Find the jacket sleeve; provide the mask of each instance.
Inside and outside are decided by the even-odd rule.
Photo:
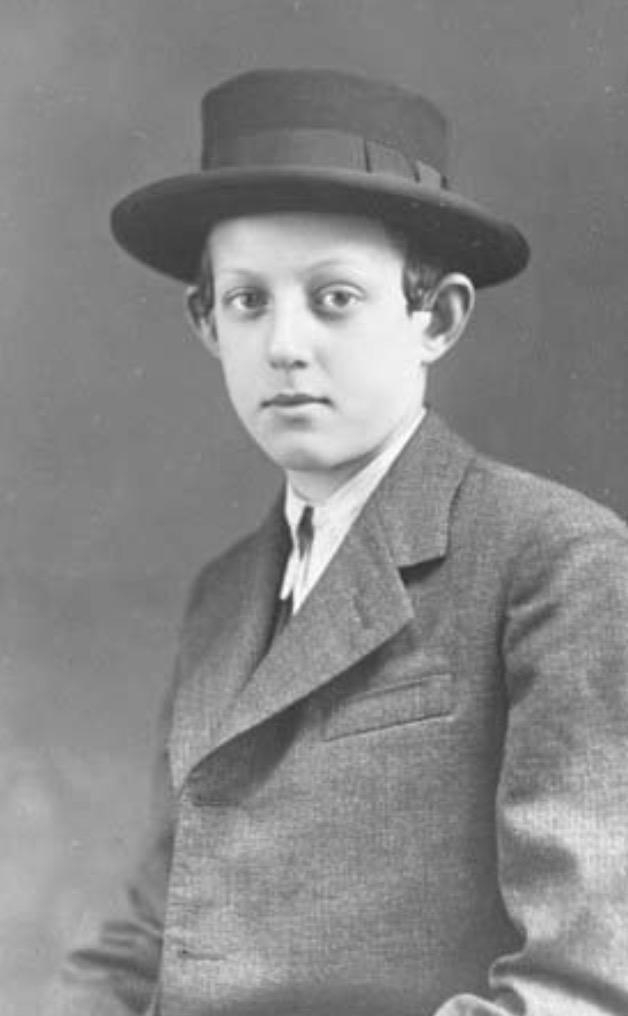
[[[500,887],[506,909],[522,937],[521,950],[495,958],[488,973],[487,998],[460,994],[440,1006],[436,1016],[624,1016],[628,1013],[628,540],[624,525],[603,510],[592,509],[583,520],[549,518],[526,542],[511,575],[502,648],[509,703],[509,716],[496,807],[496,825]]]
[[[150,819],[144,845],[133,877],[128,885],[117,917],[103,924],[98,939],[90,946],[80,946],[69,955],[62,970],[49,989],[43,1002],[43,1016],[127,1016],[150,1013],[158,977],[174,825],[174,806],[167,749],[163,746],[156,761],[153,779]],[[160,741],[165,747],[170,718],[169,702],[161,715]]]

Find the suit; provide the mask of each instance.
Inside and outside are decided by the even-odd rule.
[[[116,1016],[146,1010],[162,1016],[606,1016],[628,1013],[628,543],[623,522],[579,494],[483,458],[430,413],[369,501],[302,609],[268,649],[273,610],[288,546],[279,502],[258,531],[204,569],[193,589],[183,627],[175,680],[164,713],[164,749],[157,772],[153,834],[131,894],[132,916],[107,928],[98,949],[75,954],[53,1013]],[[159,988],[150,1002],[159,963]]]

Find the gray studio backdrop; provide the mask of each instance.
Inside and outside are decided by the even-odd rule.
[[[0,1012],[5,1016],[33,1016],[40,988],[76,928],[92,926],[133,851],[141,828],[156,709],[171,666],[175,635],[187,584],[201,563],[250,526],[267,505],[278,478],[250,446],[230,415],[215,364],[187,337],[179,288],[132,263],[108,237],[108,207],[133,186],[196,166],[198,151],[198,97],[223,77],[252,67],[320,65],[378,74],[427,92],[457,123],[454,147],[457,185],[520,223],[535,249],[525,277],[483,297],[467,340],[432,380],[432,399],[463,432],[486,450],[570,483],[628,514],[626,317],[628,313],[626,179],[628,160],[626,109],[628,4],[623,0],[247,0],[2,0],[0,15],[0,525],[2,596],[0,607]]]

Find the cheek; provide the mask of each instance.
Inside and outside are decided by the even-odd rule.
[[[335,381],[350,402],[369,405],[377,408],[381,399],[388,401],[402,400],[410,390],[418,384],[419,367],[414,350],[395,343],[373,343],[364,342],[354,347],[353,354],[336,358],[334,365]]]
[[[254,400],[256,387],[255,380],[260,376],[259,366],[252,355],[252,348],[241,342],[240,344],[225,344],[220,347],[220,360],[226,387],[233,401],[239,405],[243,405]]]
[[[230,369],[223,362],[223,379],[230,404],[236,415],[245,426],[249,429],[249,422],[252,418],[255,404],[251,385],[246,383],[246,375],[242,372]]]

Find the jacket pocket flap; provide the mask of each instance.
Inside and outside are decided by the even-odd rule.
[[[427,674],[418,681],[389,688],[383,688],[352,698],[341,705],[329,716],[325,725],[324,736],[326,740],[431,718],[448,714],[452,709],[452,677],[449,672]]]

